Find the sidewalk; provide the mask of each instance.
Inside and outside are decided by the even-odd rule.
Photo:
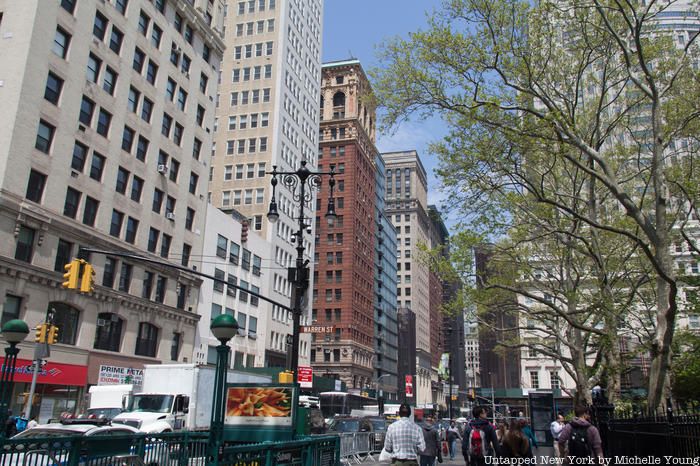
[[[551,464],[546,461],[546,458],[550,458],[554,456],[554,452],[552,447],[538,447],[533,453],[535,458],[536,464],[540,465]],[[436,466],[465,466],[465,462],[460,450],[454,460],[450,460],[448,456],[443,459],[443,463],[436,463]],[[368,459],[361,463],[362,465],[375,466],[386,466],[390,464],[386,462],[381,463]],[[375,455],[375,461],[376,459],[377,455]]]

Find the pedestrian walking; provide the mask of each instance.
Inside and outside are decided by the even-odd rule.
[[[532,448],[538,448],[538,445],[532,429],[527,419],[520,419],[520,426],[523,433],[528,439]]]
[[[565,453],[560,450],[558,441],[561,433],[565,425],[564,416],[560,413],[558,413],[555,420],[551,423],[550,428],[551,433],[554,440],[554,449],[555,457],[560,458],[565,456],[561,453]]]
[[[496,430],[497,438],[500,446],[502,444],[505,436],[508,430],[505,421],[501,420],[498,423]]]
[[[484,466],[486,463],[485,457],[499,454],[499,445],[495,429],[488,420],[486,407],[478,406],[472,409],[473,419],[469,422],[462,440],[462,452],[465,460],[468,466]]]
[[[558,440],[560,452],[564,452],[568,447],[567,457],[572,458],[603,458],[602,443],[598,429],[590,423],[590,411],[588,407],[580,405],[575,407],[575,419],[563,427]]]
[[[462,437],[456,425],[455,421],[451,421],[449,428],[447,430],[447,443],[448,441],[450,459],[454,460],[456,454],[456,450],[457,442],[462,440]]]
[[[399,408],[399,421],[393,423],[388,427],[385,439],[384,449],[392,456],[392,464],[403,466],[418,466],[418,457],[420,452],[425,450],[426,446],[422,430],[419,426],[410,420],[411,410],[410,404],[402,403]]]
[[[513,420],[510,427],[504,437],[501,445],[500,456],[507,458],[534,458],[530,441],[525,433],[524,433],[520,422]]]
[[[425,418],[425,423],[422,429],[425,445],[425,449],[420,452],[420,466],[434,466],[436,459],[441,464],[443,460],[442,457],[439,433],[435,427],[433,418],[429,416]]]

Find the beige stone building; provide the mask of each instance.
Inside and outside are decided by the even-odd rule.
[[[209,198],[212,205],[226,211],[236,210],[250,219],[251,227],[269,242],[273,258],[263,288],[267,296],[281,303],[290,303],[292,286],[287,277],[287,267],[292,266],[297,255],[292,237],[298,226],[298,202],[291,191],[279,185],[277,192],[280,220],[271,226],[266,219],[271,193],[271,176],[266,174],[276,165],[280,171],[295,171],[304,159],[312,171],[317,167],[319,116],[318,112],[321,76],[321,56],[322,0],[230,0],[228,4],[225,27],[227,50],[220,69],[216,131],[210,178]],[[275,306],[269,317],[265,362],[268,366],[284,366],[286,361],[287,344],[275,345],[275,341],[292,333],[291,314]],[[308,365],[309,341],[304,335],[300,348],[300,362]],[[314,235],[305,235],[305,255],[312,263]],[[313,200],[306,205],[305,216],[314,230]],[[302,323],[308,323],[310,313],[307,299]]]
[[[59,329],[59,343],[52,347],[48,363],[40,375],[34,409],[42,421],[80,406],[87,385],[103,382],[107,371],[115,371],[138,383],[139,368],[158,361],[191,361],[198,317],[196,311],[201,280],[188,272],[97,253],[82,256],[95,266],[95,292],[86,295],[62,288],[64,264],[78,256],[79,247],[134,253],[192,268],[200,259],[207,186],[217,72],[224,47],[220,32],[223,26],[224,3],[219,0],[0,0],[0,100],[4,106],[0,118],[0,289],[3,321],[21,317],[32,327],[45,321],[51,312]],[[34,346],[32,334],[22,346],[12,409],[21,409]]]
[[[409,308],[415,313],[416,343],[416,379],[414,383],[415,401],[417,406],[432,405],[435,399],[433,391],[437,389],[437,373],[432,366],[431,359],[430,275],[428,266],[417,258],[419,244],[431,245],[430,231],[431,225],[427,212],[427,174],[416,151],[409,151],[382,153],[386,166],[386,215],[392,221],[397,233],[397,272],[401,279],[398,284],[397,293],[397,308]]]

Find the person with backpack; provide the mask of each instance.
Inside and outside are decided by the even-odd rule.
[[[531,444],[527,436],[522,429],[522,425],[518,420],[513,420],[508,431],[504,436],[501,444],[500,453],[502,457],[509,458],[532,458],[534,457]]]
[[[485,457],[499,455],[499,445],[495,429],[487,419],[487,412],[485,408],[481,406],[475,406],[472,411],[474,418],[469,423],[465,431],[462,442],[462,452],[468,466],[484,466],[486,463]]]
[[[440,445],[440,439],[438,430],[434,428],[434,422],[432,416],[426,417],[425,422],[422,428],[426,448],[420,452],[420,466],[434,466],[437,458],[438,463],[442,463],[442,455]]]
[[[568,424],[564,426],[559,435],[558,442],[560,451],[565,451],[568,445],[568,451],[567,456],[577,458],[603,458],[602,442],[598,429],[590,423],[590,411],[588,407],[581,405],[577,405],[574,412],[576,417]]]
[[[455,421],[451,421],[449,428],[447,430],[447,443],[448,441],[450,459],[453,460],[455,459],[457,441],[462,439],[462,438],[456,425]]]

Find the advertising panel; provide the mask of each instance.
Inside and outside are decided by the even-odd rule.
[[[225,414],[224,423],[227,426],[274,427],[293,427],[293,415],[296,407],[295,398],[295,388],[288,386],[266,386],[228,386],[226,394]]]
[[[143,369],[108,365],[100,365],[98,380],[98,385],[133,384],[137,392],[143,384]]]

